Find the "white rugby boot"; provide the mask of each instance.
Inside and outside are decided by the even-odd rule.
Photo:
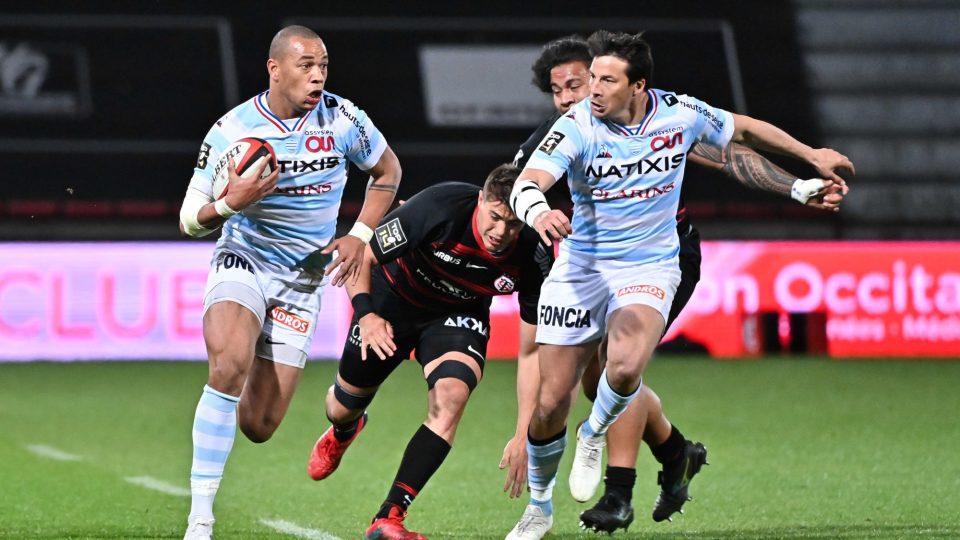
[[[188,526],[183,540],[212,540],[213,536],[213,525],[216,519],[212,518],[193,518],[189,519]]]
[[[553,519],[552,515],[548,516],[544,515],[543,511],[540,507],[533,505],[527,505],[523,514],[520,520],[504,539],[507,540],[539,540],[543,538],[552,527]]]
[[[606,443],[604,436],[594,437],[587,437],[582,435],[582,423],[577,432],[577,441],[575,453],[569,478],[569,486],[572,497],[579,502],[586,502],[594,496],[602,479],[602,472],[601,467],[603,450]]]

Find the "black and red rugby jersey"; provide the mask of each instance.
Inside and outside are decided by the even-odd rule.
[[[383,278],[396,294],[414,306],[424,309],[443,311],[450,308],[463,309],[489,309],[492,296],[518,293],[521,319],[527,323],[536,324],[540,287],[554,261],[553,250],[542,243],[537,232],[525,226],[513,244],[499,253],[490,253],[484,247],[475,223],[480,186],[458,182],[444,182],[425,189],[385,216],[375,233],[370,245],[380,265],[374,272],[374,279]]]

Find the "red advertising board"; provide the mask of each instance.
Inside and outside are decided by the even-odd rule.
[[[689,340],[704,344],[713,355],[736,356],[748,353],[744,340],[744,323],[752,313],[820,313],[824,314],[827,351],[831,356],[847,357],[866,356],[960,356],[960,242],[705,242],[703,246],[702,278],[690,303],[666,337],[670,339],[682,334]]]

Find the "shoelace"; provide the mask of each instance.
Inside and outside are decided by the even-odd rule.
[[[522,518],[517,528],[518,533],[525,533],[528,529],[532,529],[538,522],[546,521],[543,517],[525,513]]]
[[[187,532],[196,532],[202,529],[212,528],[214,522],[213,520],[207,521],[202,520],[198,520],[190,524]]]
[[[602,453],[602,447],[598,447],[584,443],[583,447],[587,449],[586,453],[583,461],[588,463],[591,467],[598,465],[601,459]]]

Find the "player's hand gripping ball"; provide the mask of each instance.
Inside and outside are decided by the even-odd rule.
[[[225,150],[218,162],[214,172],[213,195],[216,201],[222,198],[228,193],[230,179],[227,164],[227,159],[233,159],[235,171],[240,177],[247,178],[254,174],[265,160],[267,164],[260,176],[261,179],[268,177],[278,166],[275,153],[271,145],[265,140],[253,137],[248,137],[236,141]]]

